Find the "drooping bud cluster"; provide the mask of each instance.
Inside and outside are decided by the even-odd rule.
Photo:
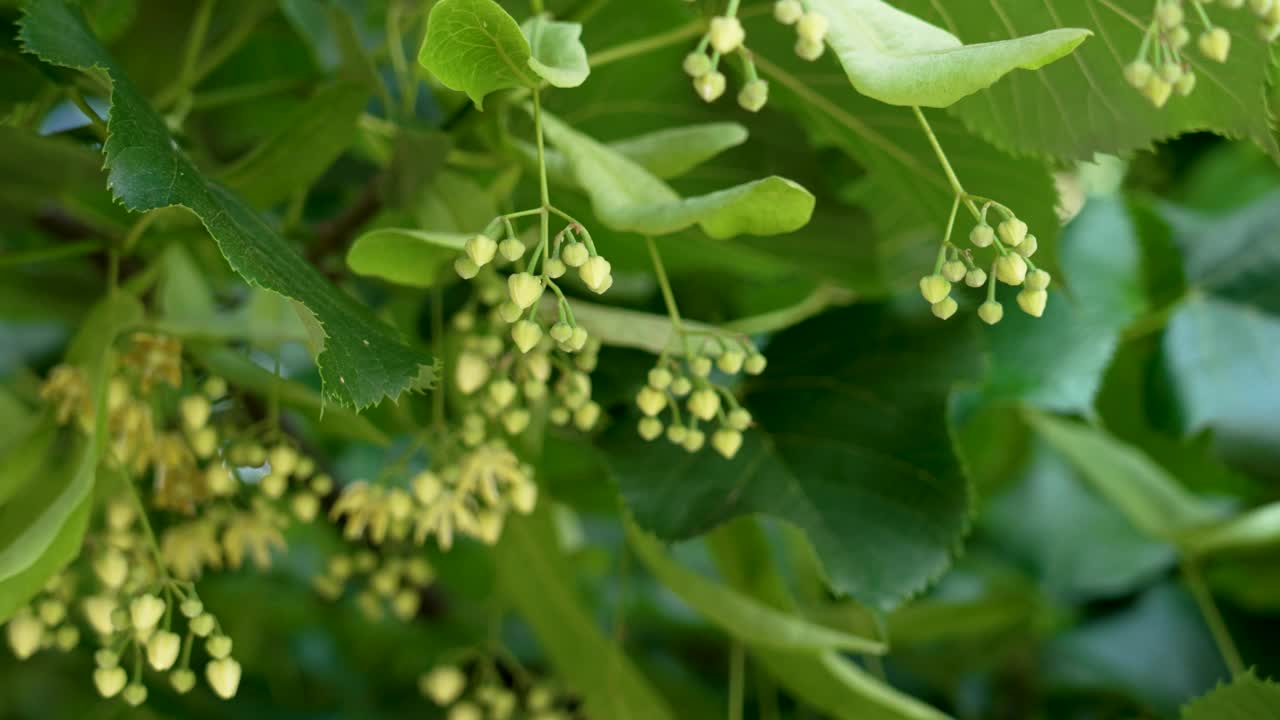
[[[1194,91],[1197,79],[1184,53],[1192,38],[1188,20],[1202,25],[1196,44],[1202,56],[1214,62],[1225,63],[1229,57],[1232,40],[1230,33],[1224,28],[1214,24],[1205,6],[1215,4],[1209,0],[1159,0],[1145,32],[1136,59],[1124,68],[1125,80],[1157,107],[1163,107],[1174,92],[1185,97]],[[1249,9],[1260,19],[1260,34],[1269,43],[1280,37],[1280,0],[1248,0]],[[1238,9],[1246,4],[1245,0],[1219,0],[1216,4],[1228,9]]]
[[[825,48],[825,41],[829,26],[827,17],[806,8],[800,0],[777,0],[774,5],[774,18],[782,24],[795,26],[797,36],[795,53],[804,60],[814,61],[821,57]]]
[[[380,621],[388,611],[401,622],[409,622],[416,617],[421,606],[422,592],[436,579],[435,570],[421,555],[421,551],[385,552],[379,554],[365,548],[353,555],[341,554],[330,558],[323,574],[313,579],[313,586],[321,596],[331,601],[337,601],[350,586],[358,588],[355,595],[357,606],[370,621]]]
[[[987,287],[987,299],[978,308],[978,317],[988,324],[995,324],[1003,318],[1003,307],[995,298],[997,281],[1013,286],[1023,286],[1017,298],[1019,306],[1030,315],[1040,318],[1046,306],[1050,274],[1035,267],[1031,258],[1039,248],[1037,238],[1028,232],[1028,226],[1005,207],[988,200],[981,210],[978,223],[969,234],[970,249],[955,245],[950,236],[945,238],[938,252],[933,273],[919,279],[919,290],[937,318],[947,320],[958,311],[958,303],[951,295],[952,288],[961,283],[972,288]],[[994,249],[995,253],[989,273],[975,261],[975,249]],[[993,207],[1005,218],[993,229],[987,222],[988,213]]]
[[[514,720],[519,717],[533,720],[578,720],[583,717],[575,707],[579,704],[571,697],[548,683],[531,680],[527,671],[519,667],[517,672],[504,672],[504,658],[484,657],[473,663],[475,668],[451,664],[438,665],[419,677],[418,686],[421,694],[436,706],[449,709],[445,717],[449,720]],[[502,679],[508,676],[514,678],[511,685],[505,684]],[[478,672],[482,668],[488,672]]]
[[[743,432],[753,424],[750,412],[740,406],[729,388],[714,381],[713,370],[731,378],[742,373],[757,375],[765,370],[766,360],[745,337],[708,336],[699,350],[693,352],[691,343],[686,342],[686,355],[679,359],[664,354],[649,372],[646,385],[637,392],[635,403],[643,415],[637,429],[642,438],[650,442],[662,436],[691,453],[700,451],[707,443],[726,459],[733,459],[743,444]]]

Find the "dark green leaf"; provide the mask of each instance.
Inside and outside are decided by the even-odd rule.
[[[80,501],[79,505],[73,510],[50,543],[25,570],[0,582],[0,624],[5,622],[43,588],[49,580],[79,555],[93,505],[92,496],[88,495]]]
[[[1280,720],[1280,685],[1270,680],[1261,680],[1252,672],[1234,678],[1229,684],[1217,688],[1183,707],[1181,715],[1182,720]]]

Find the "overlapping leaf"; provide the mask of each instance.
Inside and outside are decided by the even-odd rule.
[[[93,36],[80,14],[60,0],[30,4],[21,30],[26,49],[53,64],[80,69],[104,68],[113,83],[110,135],[104,147],[111,186],[118,199],[132,210],[143,211],[175,205],[185,206],[199,216],[233,268],[249,282],[298,301],[313,312],[326,333],[324,350],[317,358],[327,398],[360,408],[410,389],[425,387],[432,381],[432,360],[426,353],[407,347],[395,331],[376,319],[368,309],[334,287],[237,196],[204,178],[174,143],[163,122]]]
[[[590,72],[586,51],[581,42],[582,27],[579,23],[554,21],[540,14],[527,20],[521,28],[529,43],[531,56],[528,61],[529,67],[551,85],[562,88],[574,88],[585,82]]]
[[[528,63],[532,56],[529,43],[514,19],[493,0],[440,0],[431,10],[425,39],[419,55],[419,62],[448,88],[464,92],[472,99],[477,108],[482,108],[484,98],[493,91],[517,87],[537,87],[539,77]]]

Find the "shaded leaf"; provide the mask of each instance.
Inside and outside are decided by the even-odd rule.
[[[1261,680],[1251,672],[1236,677],[1228,684],[1217,688],[1183,707],[1180,717],[1184,720],[1280,720],[1280,684],[1270,680]]]
[[[346,257],[347,266],[357,274],[380,278],[389,282],[420,288],[430,287],[439,280],[441,271],[463,251],[465,243],[472,235],[457,233],[430,232],[398,228],[384,228],[365,233],[355,240]]]
[[[18,610],[23,607],[44,588],[48,581],[79,555],[93,504],[91,495],[87,495],[70,514],[48,546],[40,553],[26,569],[11,577],[0,581],[0,623],[4,623]]]

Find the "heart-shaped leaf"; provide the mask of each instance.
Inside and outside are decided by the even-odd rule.
[[[492,0],[440,0],[432,9],[428,19],[427,33],[419,55],[419,63],[448,88],[466,93],[478,108],[482,108],[484,98],[496,90],[519,87],[538,87],[538,75],[530,68],[531,48],[519,25],[500,5]]]
[[[582,26],[577,23],[553,21],[542,15],[528,19],[521,28],[529,43],[531,54],[528,64],[534,71],[551,85],[562,88],[571,88],[579,86],[586,80],[590,72],[586,51],[581,42]]]

